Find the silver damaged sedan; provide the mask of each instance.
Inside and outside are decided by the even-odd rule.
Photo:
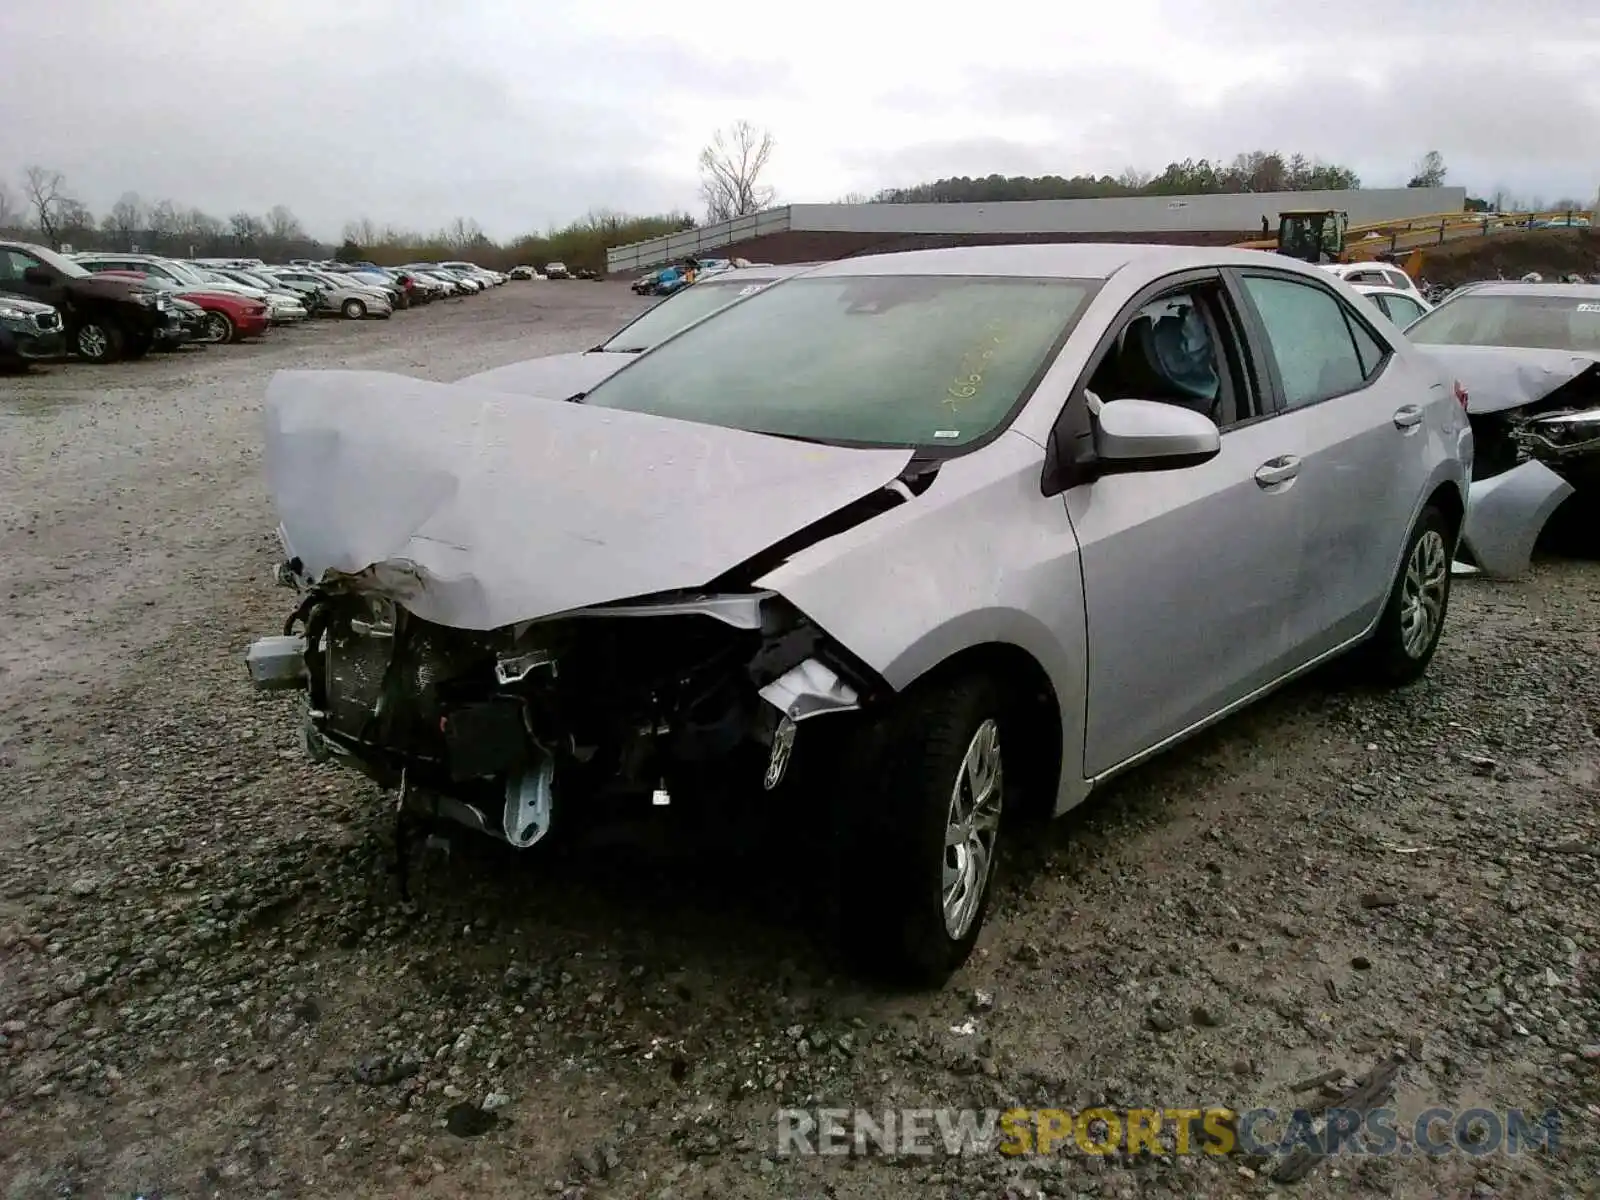
[[[518,847],[535,846],[605,795],[661,804],[713,783],[829,820],[830,890],[843,940],[863,964],[926,982],[942,981],[967,958],[981,927],[1000,852],[1021,818],[1067,811],[1108,779],[1333,656],[1352,652],[1376,680],[1403,685],[1426,670],[1444,622],[1473,449],[1461,391],[1372,307],[1326,272],[1258,252],[1125,245],[1035,245],[923,251],[846,260],[770,285],[670,337],[571,402],[369,372],[281,372],[269,386],[265,464],[287,557],[279,577],[301,593],[284,633],[252,645],[247,662],[257,686],[306,691],[305,744],[394,788],[399,812],[461,823]]]

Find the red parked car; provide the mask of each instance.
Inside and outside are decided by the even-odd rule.
[[[263,303],[229,292],[212,292],[196,289],[174,289],[181,298],[202,308],[206,316],[200,341],[215,344],[237,342],[263,334],[270,326],[268,307]],[[99,274],[143,280],[157,285],[166,281],[153,280],[143,272],[119,270],[105,270]]]

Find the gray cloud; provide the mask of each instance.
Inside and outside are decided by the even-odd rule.
[[[1439,149],[1450,167],[1450,181],[1484,192],[1503,186],[1553,199],[1559,192],[1592,199],[1597,181],[1593,165],[1600,157],[1600,50],[1600,40],[1592,63],[1574,54],[1565,66],[1543,57],[1535,69],[1523,54],[1510,58],[1456,54],[1448,72],[1401,69],[1379,58],[1367,63],[1371,80],[1353,79],[1330,63],[1279,81],[1236,85],[1213,102],[1195,97],[1194,88],[1162,75],[1107,66],[1059,72],[974,73],[965,80],[964,97],[973,110],[992,115],[997,122],[1045,121],[1052,134],[1041,143],[1000,136],[978,142],[913,144],[875,163],[887,182],[906,183],[942,174],[1115,173],[1127,165],[1157,172],[1169,162],[1191,157],[1225,158],[1252,149],[1278,149],[1351,165],[1369,186],[1403,186],[1414,162],[1428,149]],[[875,165],[869,156],[857,156],[849,165],[864,173]]]
[[[1092,18],[1049,12],[1036,39],[1005,60],[967,69],[979,53],[953,31],[931,71],[927,30],[915,54],[886,44],[848,70],[824,69],[841,30],[832,17],[777,19],[752,9],[735,20],[685,9],[656,13],[638,0],[594,6],[575,0],[279,0],[249,8],[196,0],[58,0],[5,4],[0,60],[0,172],[38,162],[64,171],[71,192],[101,212],[125,189],[198,207],[219,216],[286,203],[324,237],[355,217],[423,229],[471,216],[497,237],[547,227],[599,206],[638,212],[697,206],[694,152],[715,125],[740,115],[772,120],[780,157],[813,174],[779,178],[786,199],[804,200],[957,174],[1115,173],[1128,165],[1156,171],[1172,160],[1275,147],[1352,165],[1370,184],[1401,183],[1424,150],[1440,149],[1455,181],[1481,192],[1504,186],[1524,195],[1593,194],[1600,155],[1600,16],[1579,15],[1571,0],[1454,0],[1448,5],[1362,0],[1308,6],[1304,0],[1126,0],[1124,10]],[[1085,61],[1049,71],[1037,63]]]

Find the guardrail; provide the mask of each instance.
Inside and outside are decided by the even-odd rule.
[[[1483,236],[1533,228],[1593,227],[1595,211],[1574,209],[1511,213],[1497,212],[1460,212],[1431,214],[1398,221],[1374,222],[1348,228],[1346,232],[1346,253],[1354,262],[1374,258],[1380,254],[1415,249],[1471,236]],[[1276,238],[1239,242],[1237,247],[1270,250],[1277,247]]]

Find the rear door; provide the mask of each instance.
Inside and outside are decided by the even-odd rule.
[[[1372,324],[1330,287],[1305,275],[1254,268],[1234,274],[1253,338],[1261,347],[1283,415],[1279,418],[1297,445],[1302,550],[1297,559],[1294,640],[1301,661],[1308,661],[1360,635],[1375,620],[1391,589],[1393,574],[1429,475],[1426,407],[1448,396],[1443,383],[1405,363]]]

